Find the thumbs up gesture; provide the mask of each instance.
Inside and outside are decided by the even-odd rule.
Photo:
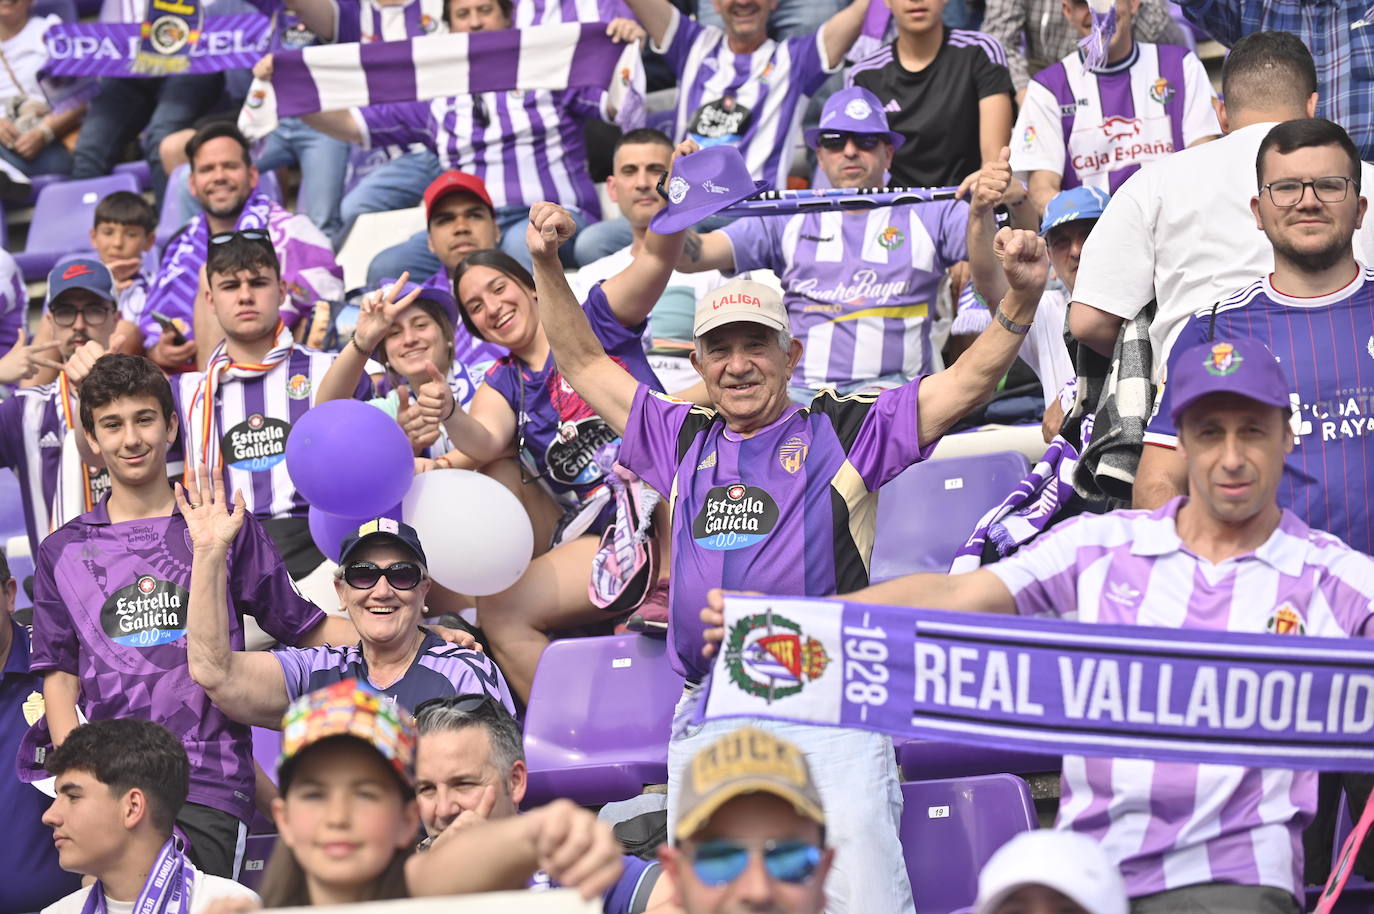
[[[425,368],[427,379],[415,391],[416,408],[426,418],[437,423],[442,422],[448,418],[456,407],[452,391],[447,380],[432,361],[426,361]]]
[[[982,217],[999,205],[1014,205],[1025,197],[1026,191],[1019,181],[1014,178],[1010,164],[1010,147],[1003,147],[996,159],[984,163],[980,170],[967,178],[961,185],[957,195],[961,198],[968,196],[973,216]]]

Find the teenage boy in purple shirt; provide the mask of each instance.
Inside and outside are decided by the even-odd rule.
[[[190,794],[176,821],[190,840],[189,857],[202,872],[233,878],[254,799],[254,772],[249,729],[224,716],[189,675],[185,635],[192,546],[167,480],[166,454],[178,431],[170,385],[156,365],[141,357],[111,353],[98,360],[79,387],[81,426],[93,452],[103,458],[111,477],[111,493],[89,511],[55,531],[40,546],[36,562],[33,640],[30,669],[42,676],[48,728],[55,746],[77,725],[78,701],[90,720],[135,716],[163,724],[185,745],[191,763]],[[251,614],[275,639],[291,645],[352,642],[358,637],[347,619],[331,619],[297,593],[278,552],[258,522],[250,516],[227,557],[231,636],[242,649],[243,614]]]

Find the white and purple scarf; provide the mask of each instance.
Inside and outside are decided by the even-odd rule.
[[[193,866],[180,847],[178,839],[173,837],[164,844],[133,906],[132,914],[187,914],[191,909],[191,894],[194,876]],[[102,884],[97,880],[91,887],[81,914],[109,914]]]

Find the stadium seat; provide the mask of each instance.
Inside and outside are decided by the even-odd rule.
[[[667,783],[667,749],[674,706],[682,691],[683,681],[670,667],[665,640],[633,634],[558,640],[548,645],[535,672],[524,728],[524,739],[529,778],[526,806],[537,806],[559,797],[567,797],[583,805],[598,805],[639,795],[645,785]]]
[[[67,180],[67,176],[62,174],[49,174],[30,175],[30,191],[26,199],[18,201],[25,205],[34,205],[40,192],[46,187],[53,184],[61,183]]]
[[[1041,755],[924,739],[914,739],[896,744],[897,759],[904,779],[917,780],[1009,773],[1026,775],[1060,771],[1062,759],[1057,755]]]
[[[976,896],[978,873],[985,862],[999,847],[1016,835],[1039,826],[1027,783],[1010,774],[997,775],[902,783],[904,805],[900,835],[916,907],[922,914],[951,914],[972,904]]]
[[[151,179],[150,166],[146,160],[138,160],[114,165],[113,173],[129,173],[137,180],[140,191],[148,190],[151,186]]]
[[[958,548],[968,539],[979,519],[1008,495],[1027,473],[1030,465],[1022,454],[1008,451],[944,460],[930,460],[911,466],[879,491],[875,541],[871,563],[871,581],[876,583],[912,572],[946,572]]]
[[[265,834],[261,835],[250,835],[246,840],[243,860],[238,879],[239,883],[255,891],[260,887],[267,862],[270,858],[276,842],[277,834]]]
[[[18,536],[22,537],[26,535],[26,527],[20,486],[16,474],[12,472],[0,473],[0,544],[6,543],[11,537]]]
[[[100,199],[116,190],[138,191],[137,180],[131,174],[114,174],[97,178],[61,182],[44,187],[38,194],[24,251],[14,255],[26,281],[42,280],[59,260],[86,248],[87,233],[93,222],[93,212]],[[78,248],[73,248],[73,239],[78,239]],[[79,231],[73,232],[73,226],[79,227]]]

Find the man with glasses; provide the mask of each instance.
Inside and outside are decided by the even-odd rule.
[[[35,560],[33,632],[29,669],[41,677],[46,718],[35,718],[18,757],[20,770],[41,769],[46,745],[60,746],[77,723],[78,704],[90,720],[136,717],[163,724],[185,745],[191,762],[190,794],[176,821],[190,841],[189,857],[202,872],[232,878],[236,873],[254,800],[255,782],[250,732],[217,710],[189,673],[186,642],[188,589],[193,559],[192,519],[178,509],[167,479],[166,454],[179,429],[170,385],[160,369],[144,357],[110,353],[95,361],[79,387],[79,424],[88,446],[109,470],[110,491],[92,508],[45,538]],[[330,619],[296,592],[274,546],[257,521],[248,519],[219,553],[219,612],[230,643],[242,648],[245,618],[254,616],[272,637],[286,644],[342,643],[357,637],[346,620]]]
[[[792,374],[789,394],[796,402],[807,403],[823,388],[835,387],[841,395],[893,387],[943,366],[936,357],[943,340],[932,330],[936,298],[947,269],[967,259],[966,236],[969,205],[956,199],[928,203],[803,213],[789,217],[742,218],[720,230],[698,236],[690,234],[678,269],[683,272],[773,270],[782,282],[791,332],[804,343],[804,355]],[[805,131],[806,143],[816,148],[819,166],[835,188],[858,190],[885,186],[895,150],[903,144],[903,137],[889,129],[887,116],[874,94],[854,86],[831,95],[823,110],[818,127]],[[988,276],[974,276],[975,286],[983,292]]]
[[[70,519],[91,509],[109,488],[109,476],[103,467],[87,466],[78,450],[76,436],[81,435],[76,390],[96,360],[107,351],[117,319],[115,282],[107,268],[95,258],[76,258],[59,263],[48,275],[48,294],[42,319],[49,341],[35,345],[23,338],[0,361],[0,383],[22,383],[43,368],[59,370],[58,380],[46,385],[20,388],[15,396],[0,404],[0,466],[12,468],[18,476],[31,554],[36,555],[41,539]]]
[[[521,814],[518,809],[526,793],[527,773],[519,725],[506,709],[490,696],[481,694],[429,699],[417,707],[416,798],[427,837],[409,875],[415,895],[441,895],[558,886],[582,889],[586,895],[603,894],[603,914],[633,914],[658,910],[670,897],[658,863],[623,854],[610,826],[566,799]]]
[[[187,653],[191,675],[225,714],[238,722],[276,729],[289,702],[302,695],[348,678],[365,682],[410,710],[429,698],[467,693],[486,693],[514,714],[513,700],[504,678],[492,660],[474,650],[447,642],[431,631],[421,628],[423,607],[430,585],[425,554],[414,528],[386,517],[367,521],[343,541],[334,583],[337,596],[361,638],[355,646],[247,651],[232,641],[225,603],[225,550],[244,522],[244,500],[238,491],[231,506],[219,477],[211,485],[206,471],[201,467],[197,485],[177,500],[196,544],[190,584]]]
[[[770,732],[746,727],[727,733],[694,754],[684,781],[682,805],[674,834],[675,846],[660,848],[660,858],[674,892],[674,900],[688,914],[728,911],[773,911],[782,914],[820,914],[825,906],[824,884],[836,851],[825,843],[825,814],[805,757],[797,747]]]
[[[1178,447],[1178,429],[1170,414],[1172,376],[1177,370],[1178,353],[1196,344],[1243,334],[1263,341],[1278,357],[1291,391],[1293,448],[1287,456],[1277,501],[1312,527],[1329,531],[1366,555],[1374,551],[1374,462],[1368,449],[1374,429],[1374,405],[1369,394],[1370,367],[1374,365],[1374,271],[1356,259],[1352,237],[1366,219],[1367,201],[1361,194],[1361,163],[1355,146],[1343,127],[1322,119],[1298,119],[1277,125],[1262,139],[1257,160],[1258,193],[1250,200],[1255,220],[1273,248],[1274,271],[1212,307],[1201,310],[1185,323],[1167,365],[1163,390],[1148,428],[1134,495],[1135,506],[1152,509],[1188,491],[1185,455]],[[1341,782],[1350,796],[1356,820],[1374,785],[1374,778],[1361,775],[1323,776],[1318,817],[1307,837],[1309,880],[1321,883],[1329,862],[1334,820]],[[1357,864],[1361,873],[1374,876],[1374,847],[1366,847]]]

